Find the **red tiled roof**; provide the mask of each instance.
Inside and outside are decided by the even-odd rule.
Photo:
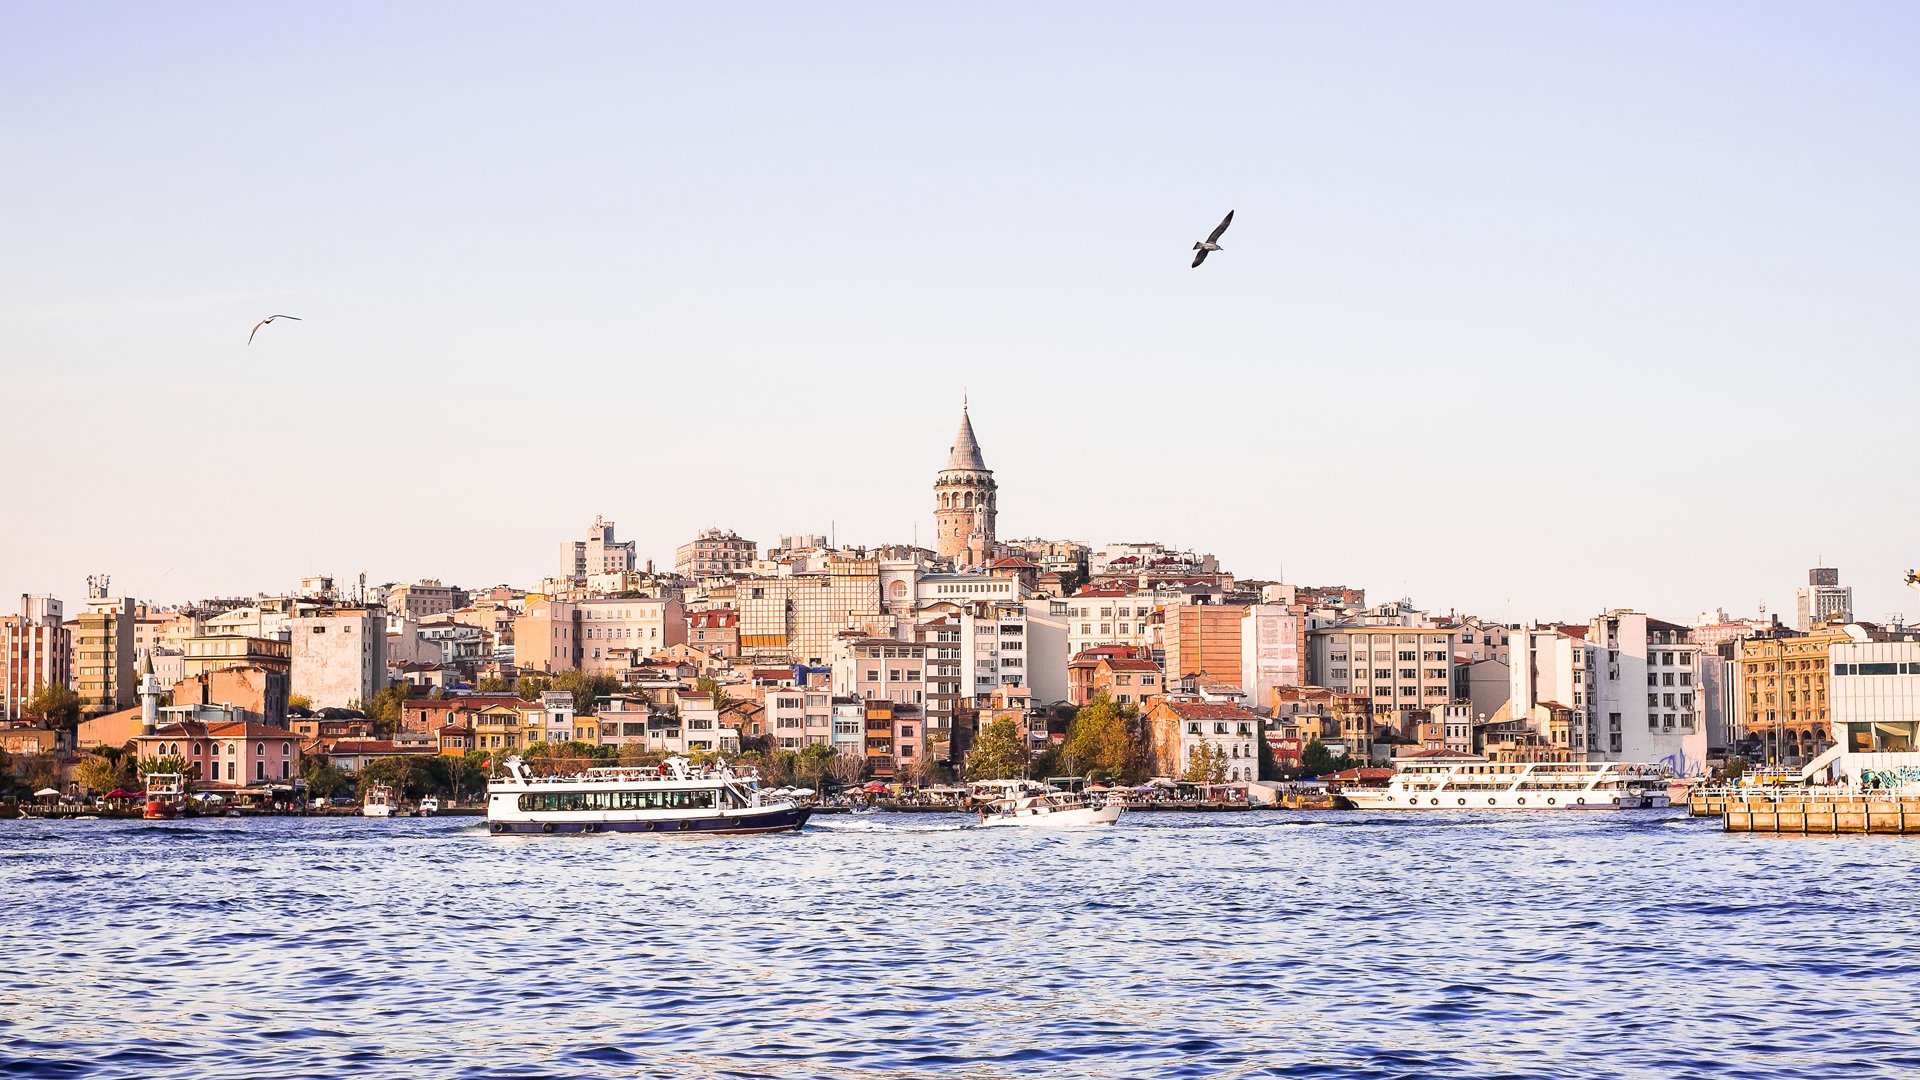
[[[1239,705],[1224,703],[1177,701],[1163,699],[1159,704],[1174,711],[1181,719],[1194,720],[1247,720],[1258,719],[1258,715]]]
[[[1103,657],[1104,662],[1114,671],[1146,671],[1159,672],[1159,667],[1150,660],[1120,657]]]
[[[791,679],[795,677],[792,669],[781,668],[779,669],[754,669],[751,676],[756,679]]]
[[[738,613],[730,609],[714,609],[695,613],[688,616],[690,626],[697,628],[727,628],[737,625]]]

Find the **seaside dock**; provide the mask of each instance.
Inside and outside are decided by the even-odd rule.
[[[1805,793],[1781,795],[1725,796],[1722,816],[1725,832],[1751,832],[1809,834],[1920,834],[1920,797],[1871,792],[1850,793],[1810,791]]]

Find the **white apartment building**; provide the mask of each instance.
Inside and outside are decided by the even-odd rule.
[[[576,728],[576,708],[573,694],[569,691],[547,691],[542,693],[540,702],[523,707],[521,712],[526,743],[543,742],[554,745],[577,740],[579,734]]]
[[[1262,603],[1248,606],[1241,625],[1241,686],[1250,701],[1263,704],[1271,701],[1272,689],[1281,686],[1301,686],[1306,682],[1304,620],[1301,612],[1285,604]]]
[[[797,750],[808,745],[830,745],[834,735],[832,697],[828,687],[796,687],[771,690],[765,698],[765,728],[779,749]]]
[[[1453,680],[1453,653],[1458,627],[1340,624],[1309,630],[1308,667],[1311,682],[1338,692],[1366,696],[1372,701],[1376,714],[1422,710],[1451,701]]]
[[[561,578],[583,578],[591,574],[631,571],[637,568],[637,555],[634,541],[619,542],[615,541],[615,523],[597,516],[585,539],[564,543],[561,559]]]
[[[19,720],[26,702],[47,685],[67,686],[71,679],[71,653],[69,632],[64,626],[63,603],[54,597],[21,594],[20,615],[0,619],[0,720]]]
[[[1064,702],[1067,696],[1067,663],[1070,658],[1068,601],[1046,598],[969,604],[956,614],[960,624],[960,663],[963,691],[976,706],[1000,686],[1027,687],[1036,703]]]
[[[1830,621],[1853,622],[1853,600],[1851,587],[1840,586],[1838,568],[1822,567],[1809,570],[1809,584],[1796,591],[1797,628],[1803,631]]]
[[[1591,621],[1586,640],[1591,650],[1592,718],[1586,735],[1589,759],[1666,764],[1681,776],[1703,775],[1706,767],[1707,734],[1698,681],[1700,647],[1691,641],[1690,629],[1627,610],[1613,610]]]
[[[577,613],[581,670],[591,673],[618,673],[666,648],[687,642],[688,625],[684,610],[678,598],[598,598],[575,601],[573,606]]]
[[[1508,638],[1508,708],[1511,718],[1525,721],[1534,733],[1551,743],[1559,744],[1557,736],[1563,734],[1569,748],[1585,754],[1594,730],[1594,702],[1593,667],[1587,642],[1588,626],[1544,626],[1514,630]],[[1562,733],[1556,731],[1552,722],[1555,709],[1572,712],[1571,726]]]
[[[1069,658],[1095,645],[1119,644],[1146,648],[1158,652],[1163,649],[1159,625],[1154,616],[1160,602],[1152,593],[1120,590],[1094,590],[1088,589],[1065,599],[1068,630],[1067,649]]]
[[[710,528],[700,532],[695,539],[678,547],[675,554],[675,571],[679,576],[697,579],[730,574],[750,572],[758,557],[757,544],[729,530]]]
[[[348,608],[325,614],[300,616],[290,621],[291,667],[289,693],[309,698],[314,708],[351,707],[369,702],[388,682],[386,648],[386,612],[379,608]]]

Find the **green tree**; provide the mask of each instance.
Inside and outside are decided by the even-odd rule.
[[[447,759],[437,754],[416,754],[381,757],[369,761],[358,773],[358,790],[362,797],[376,784],[385,784],[401,797],[410,800],[432,793],[446,791],[450,787]]]
[[[0,748],[0,790],[4,790],[8,785],[14,773],[15,762],[13,757],[5,748]]]
[[[1145,778],[1148,758],[1146,742],[1137,709],[1130,705],[1118,706],[1105,694],[1100,694],[1078,711],[1069,724],[1062,754],[1064,767],[1076,775],[1093,774],[1096,778],[1132,783]]]
[[[516,680],[515,693],[523,700],[531,702],[540,700],[542,694],[551,687],[552,679],[546,676],[530,675],[523,675]]]
[[[530,694],[524,687],[519,696],[528,701],[539,700],[540,694],[548,690],[570,692],[573,696],[576,715],[584,716],[595,715],[598,697],[614,693],[621,688],[620,680],[613,676],[590,674],[575,669],[559,673],[546,680],[522,678],[521,683],[533,682],[538,684],[538,690]]]
[[[1320,776],[1355,767],[1357,763],[1351,756],[1344,753],[1336,757],[1317,737],[1309,741],[1302,751],[1300,768],[1303,774],[1311,776]]]
[[[804,747],[798,752],[797,773],[800,778],[806,781],[807,785],[819,788],[828,776],[837,755],[832,746],[826,743],[814,743]]]
[[[289,707],[311,711],[313,707],[312,699],[308,695],[302,694],[293,694],[289,696],[288,703]]]
[[[492,676],[479,679],[475,686],[475,691],[479,693],[506,693],[509,689],[507,681],[503,677]]]
[[[136,765],[137,776],[143,779],[154,773],[180,773],[188,781],[200,779],[200,765],[196,762],[191,762],[179,755],[165,755],[139,760]]]
[[[84,757],[76,768],[76,777],[81,784],[97,795],[103,795],[114,790],[129,788],[138,782],[134,774],[133,762],[123,754],[112,755],[96,754]]]
[[[305,783],[310,797],[326,799],[346,793],[354,788],[355,782],[351,774],[335,766],[322,755],[312,754],[301,757],[300,774]]]
[[[376,733],[382,736],[389,736],[400,728],[404,703],[412,696],[413,685],[405,682],[391,685],[376,692],[371,700],[359,707],[372,721]]]
[[[966,776],[971,781],[1018,778],[1025,777],[1030,766],[1030,755],[1015,721],[1008,716],[993,720],[981,731],[965,760]]]
[[[1285,775],[1285,771],[1280,765],[1268,741],[1263,735],[1256,740],[1258,767],[1257,777],[1262,780],[1279,780]]]
[[[734,701],[721,686],[716,679],[709,677],[701,677],[696,680],[696,689],[711,696],[715,710],[723,709]]]
[[[55,727],[71,728],[78,724],[82,710],[82,700],[77,693],[64,685],[50,683],[43,686],[28,698],[21,708],[25,716],[43,720]]]
[[[1206,742],[1190,748],[1183,779],[1193,782],[1211,784],[1225,781],[1227,768],[1225,751]]]

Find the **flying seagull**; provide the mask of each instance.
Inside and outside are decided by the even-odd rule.
[[[295,321],[302,321],[299,317],[278,314],[271,315],[255,324],[250,333],[248,342],[249,346],[255,335],[260,328],[278,319],[289,319]]]
[[[1223,249],[1217,242],[1233,220],[1234,212],[1230,211],[1204,242],[1196,242],[1193,249],[1197,252],[1191,265],[1196,268],[1205,260],[1209,252]]]

